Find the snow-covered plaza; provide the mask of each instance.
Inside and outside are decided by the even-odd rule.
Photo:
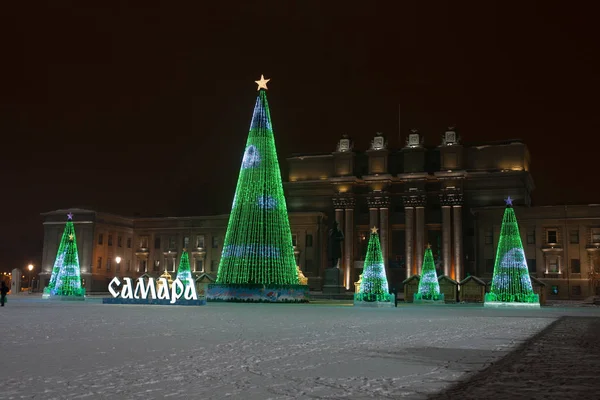
[[[36,297],[11,297],[7,306],[1,309],[2,325],[0,391],[0,399],[38,398],[43,399],[98,398],[267,399],[316,398],[343,399],[401,398],[418,399],[440,391],[470,373],[482,369],[563,315],[600,316],[600,308],[566,308],[550,307],[534,310],[485,309],[481,306],[419,306],[401,305],[397,308],[379,309],[364,309],[333,302],[302,304],[260,304],[214,303],[199,307],[171,306],[136,306],[102,305],[96,298],[85,302],[49,302]]]

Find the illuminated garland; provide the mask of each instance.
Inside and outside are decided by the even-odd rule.
[[[177,272],[176,279],[179,279],[183,283],[184,287],[189,285],[190,286],[194,286],[195,284],[193,277],[192,277],[188,253],[186,249],[184,249],[182,254]]]
[[[539,296],[534,293],[521,240],[519,228],[510,197],[506,200],[507,204],[504,213],[495,262],[492,282],[490,292],[485,295],[485,302],[522,303],[539,303]]]
[[[418,287],[418,292],[414,294],[414,300],[442,300],[443,298],[440,292],[440,288],[436,271],[434,259],[429,245],[425,252],[421,274]]]
[[[267,99],[265,90],[260,90],[256,101],[249,133],[244,153],[225,238],[216,281],[217,284],[237,284],[298,285],[298,277],[293,249],[291,233],[284,194]]]
[[[380,247],[380,243],[376,228],[372,228],[364,264],[360,287],[358,292],[354,296],[355,300],[360,301],[375,302],[373,301],[384,302],[388,302],[390,298],[388,285],[382,252]]]
[[[56,276],[53,287],[46,287],[45,292],[51,295],[69,297],[83,297],[85,294],[85,290],[82,286],[79,261],[74,227],[72,221],[72,215],[70,214],[65,228],[66,236],[64,233],[59,248],[59,252],[55,266],[60,266]]]

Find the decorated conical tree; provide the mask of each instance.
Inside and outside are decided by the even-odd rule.
[[[48,286],[44,290],[44,294],[49,295],[56,286],[56,280],[61,269],[63,264],[64,258],[66,254],[66,249],[69,239],[69,235],[74,234],[74,226],[72,220],[73,215],[70,212],[67,216],[67,221],[61,239],[51,274],[50,280]]]
[[[191,272],[188,253],[186,249],[184,249],[180,261],[176,277],[178,279],[182,282],[184,286],[191,285],[193,286],[195,284]]]
[[[491,303],[528,303],[534,305],[539,305],[539,296],[534,293],[528,269],[517,220],[512,205],[512,200],[509,196],[506,200],[506,206],[503,218],[494,267],[493,279],[491,284],[490,293],[485,294],[485,304],[494,305]]]
[[[231,211],[216,280],[216,284],[227,284],[298,285],[298,277],[293,249],[291,233],[282,183],[266,92],[266,84],[268,80],[261,76],[258,93]]]
[[[384,262],[376,227],[372,227],[366,254],[364,264],[360,287],[355,295],[355,301],[362,302],[389,302],[391,297],[389,291]]]
[[[418,287],[418,292],[414,294],[414,301],[423,300],[443,300],[443,296],[440,292],[440,288],[436,271],[434,260],[430,244],[428,245],[425,251],[421,274]]]
[[[74,227],[72,227],[71,216],[67,224],[71,223],[71,228],[72,232],[68,233],[66,241],[64,245],[64,253],[58,274],[57,273],[54,287],[50,291],[50,295],[66,297],[78,297],[83,298],[85,291],[82,286],[77,246]]]

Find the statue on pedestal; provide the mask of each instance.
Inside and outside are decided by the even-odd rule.
[[[344,236],[340,229],[337,221],[334,221],[332,227],[329,231],[328,238],[328,254],[329,268],[339,268],[339,260],[341,259],[342,251],[341,243],[343,242]]]

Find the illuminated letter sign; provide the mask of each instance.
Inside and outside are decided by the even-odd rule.
[[[118,277],[114,277],[108,285],[108,290],[114,298],[120,297],[124,299],[150,299],[169,300],[171,304],[175,303],[182,297],[186,300],[198,300],[198,298],[195,285],[184,285],[180,279],[175,279],[172,283],[170,288],[165,278],[159,278],[160,284],[157,292],[156,288],[156,284],[153,278],[146,279],[142,278],[138,278],[134,290],[131,278],[123,278],[123,284]]]

